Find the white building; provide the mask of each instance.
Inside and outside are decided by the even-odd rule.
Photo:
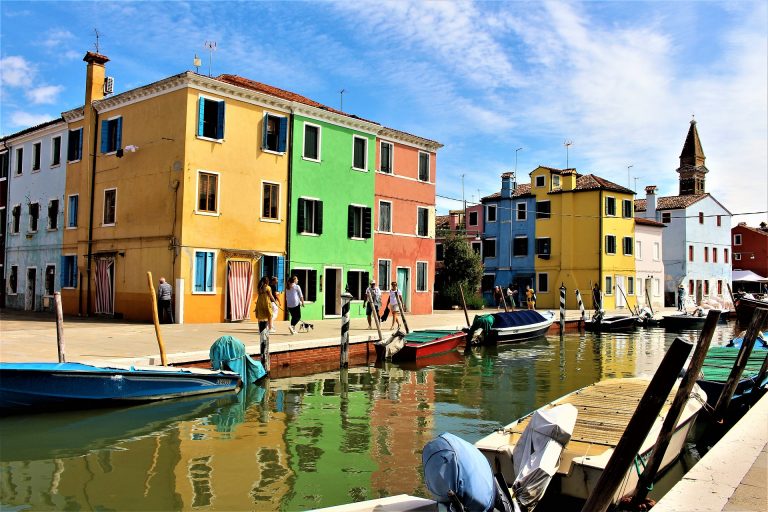
[[[638,304],[647,306],[649,302],[653,310],[657,311],[664,306],[664,291],[663,284],[665,280],[664,265],[662,257],[663,251],[663,232],[667,225],[654,220],[638,217],[635,221],[635,248],[637,295]],[[656,187],[647,187],[647,189]]]
[[[676,290],[681,283],[686,292],[697,304],[708,297],[729,298],[727,287],[731,282],[730,239],[731,213],[710,194],[705,192],[705,176],[708,172],[695,121],[692,121],[680,157],[680,166],[677,170],[680,182],[679,195],[656,198],[655,187],[646,187],[646,199],[635,200],[635,212],[640,216],[661,222],[667,226],[663,231],[663,243],[662,254],[665,276],[664,282],[665,302],[667,306],[677,305]]]

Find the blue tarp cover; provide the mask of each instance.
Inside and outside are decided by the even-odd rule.
[[[517,311],[493,314],[495,320],[492,326],[496,329],[529,325],[546,321],[546,320],[541,314],[534,310],[521,310]]]
[[[239,374],[242,381],[245,384],[253,383],[265,376],[266,372],[263,367],[260,361],[255,361],[246,353],[245,346],[241,341],[234,337],[230,336],[222,336],[215,341],[211,347],[209,352],[212,368],[215,370],[223,369],[232,371]]]

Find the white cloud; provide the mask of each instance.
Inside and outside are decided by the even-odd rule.
[[[0,80],[3,85],[14,87],[22,87],[30,85],[36,73],[34,67],[21,56],[10,56],[0,59]]]
[[[73,40],[75,38],[73,34],[67,30],[61,29],[55,29],[48,32],[46,38],[40,42],[41,45],[50,49],[55,49],[68,42]]]
[[[27,90],[25,94],[30,101],[34,104],[54,104],[57,100],[59,93],[63,90],[63,86],[51,85],[45,85],[37,88]]]
[[[16,111],[11,114],[11,125],[24,128],[37,125],[46,122],[55,118],[57,116],[52,116],[48,114],[38,114],[21,111]]]

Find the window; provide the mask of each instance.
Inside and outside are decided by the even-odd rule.
[[[477,226],[478,224],[478,212],[476,211],[470,211],[469,213],[469,217],[468,222],[469,226]]]
[[[10,160],[10,154],[8,151],[0,153],[0,179],[7,178],[8,176]]]
[[[734,234],[733,241],[734,239],[734,245],[742,245],[742,235],[740,234]]]
[[[694,261],[694,247],[691,245],[690,244],[688,248],[689,256],[689,261],[692,262]]]
[[[709,249],[708,247],[704,247],[704,262],[709,262]]]
[[[699,222],[700,224],[704,224],[704,216],[703,212],[699,212],[698,214]]]
[[[79,195],[69,195],[68,198],[67,225],[68,228],[74,228],[78,226],[78,205]]]
[[[494,289],[495,283],[495,274],[483,274],[481,281],[481,291],[488,292]]]
[[[614,197],[605,197],[605,216],[616,216],[616,201]]]
[[[709,295],[709,280],[705,280],[703,281],[704,287],[704,295]]]
[[[54,265],[47,265],[45,272],[44,291],[44,295],[51,296],[54,294],[55,288],[55,274],[56,274]]]
[[[632,237],[623,237],[623,254],[631,256],[633,253],[633,241]]]
[[[419,152],[419,162],[418,177],[420,181],[429,181],[430,177],[430,155],[427,153]]]
[[[694,293],[694,282],[693,280],[689,280],[689,284],[688,288],[689,288],[688,294],[691,295],[695,294]]]
[[[33,144],[32,171],[39,171],[41,167],[41,143],[40,142]]]
[[[20,148],[16,149],[16,175],[21,175],[23,172],[23,148]]]
[[[303,234],[311,234],[318,235],[322,234],[322,224],[323,206],[322,201],[305,198],[299,198],[298,203],[297,228],[297,232]]]
[[[623,218],[631,218],[633,217],[632,206],[632,201],[630,200],[625,199],[623,200],[622,201],[622,214]]]
[[[48,207],[48,229],[54,230],[58,229],[59,199],[54,199],[49,202]]]
[[[605,239],[606,249],[605,247],[606,254],[615,254],[616,252],[616,236],[614,235],[606,235]]]
[[[39,203],[30,203],[28,207],[29,219],[29,232],[38,232],[39,210]]]
[[[722,284],[723,284],[722,280],[718,280],[717,283],[717,293],[718,295],[722,295],[723,291],[723,287]]]
[[[355,205],[348,205],[348,230],[347,234],[349,238],[366,239],[371,238],[371,208]]]
[[[349,292],[353,296],[352,300],[361,300],[365,299],[365,291],[367,288],[369,281],[369,273],[364,271],[352,270],[347,272],[347,285]]]
[[[548,259],[551,254],[551,238],[536,238],[536,246],[535,248],[537,257],[544,259]]]
[[[536,219],[549,219],[551,215],[551,205],[550,201],[537,201],[536,204]]]
[[[286,151],[287,126],[288,118],[281,116],[277,116],[270,114],[265,114],[264,119],[263,128],[262,149],[264,150],[282,153]]]
[[[218,174],[214,173],[200,171],[198,174],[198,212],[213,213],[218,213],[218,205],[217,201],[218,197]]]
[[[18,284],[18,268],[16,265],[12,265],[10,270],[9,281],[8,279],[9,287],[9,294],[17,294]]]
[[[486,221],[489,222],[496,222],[497,210],[497,206],[495,205],[488,205],[486,208]]]
[[[513,241],[513,256],[518,257],[523,257],[528,255],[528,236],[516,236]]]
[[[353,162],[352,166],[354,170],[367,171],[367,138],[357,136],[353,136]]]
[[[302,290],[305,302],[315,302],[317,299],[317,271],[313,269],[293,269],[291,275],[298,277],[298,284]]]
[[[520,202],[516,203],[516,220],[519,221],[523,221],[527,220],[527,207],[525,202]]]
[[[496,239],[491,238],[483,240],[483,258],[496,258]]]
[[[263,184],[262,201],[262,219],[279,221],[279,184],[264,182]]]
[[[545,187],[545,176],[541,175],[535,177],[535,186],[538,187]]]
[[[660,245],[658,242],[654,242],[653,247],[653,257],[654,261],[658,261],[660,258]]]
[[[642,253],[641,240],[640,242],[639,240],[635,242],[635,253],[637,261],[642,259]]]
[[[101,153],[108,153],[115,152],[122,147],[121,143],[122,131],[122,117],[117,117],[113,119],[103,120],[101,126]]]
[[[416,292],[428,292],[428,277],[427,273],[428,269],[428,262],[416,262]]]
[[[106,189],[104,192],[103,225],[114,225],[116,221],[116,189]]]
[[[67,255],[61,257],[61,269],[60,284],[61,288],[76,288],[78,280],[77,277],[77,255]]]
[[[548,281],[548,273],[537,273],[537,293],[545,293],[549,292]]]
[[[417,207],[417,235],[424,237],[429,236],[429,208]]]
[[[444,247],[442,243],[437,243],[436,246],[436,261],[443,261],[444,259]]]
[[[224,138],[225,104],[224,100],[217,100],[201,97],[199,98],[198,123],[197,136],[212,139],[220,140]]]
[[[606,276],[605,279],[605,289],[604,291],[605,295],[612,295],[613,293],[612,282],[613,284],[612,276]]]
[[[21,205],[15,205],[12,209],[12,214],[11,233],[18,234],[20,230],[20,223]]]
[[[82,139],[83,129],[79,128],[74,130],[70,130],[68,137],[67,160],[70,162],[81,160],[82,156]]]
[[[61,161],[61,136],[57,136],[52,138],[51,157],[51,166],[56,166],[60,165]]]
[[[719,228],[721,225],[721,220],[722,216],[721,215],[717,215],[716,218],[716,224]]]
[[[661,216],[662,222],[667,224],[671,222],[671,213],[669,212],[662,212]]]
[[[320,162],[320,137],[321,131],[320,126],[306,123],[304,125],[304,135],[303,158],[309,160]]]
[[[212,251],[195,251],[193,290],[196,293],[214,293],[215,265],[215,253]]]
[[[553,189],[556,188],[560,188],[561,184],[560,183],[561,179],[559,175],[553,175],[552,178],[552,185]]]
[[[482,256],[482,243],[479,241],[472,241],[471,244],[472,250],[477,254]]]
[[[725,248],[724,251],[724,259],[723,257],[724,263],[729,263],[729,249]]]
[[[734,253],[734,261],[741,261],[741,253]]]
[[[380,232],[392,232],[392,203],[387,201],[379,201],[379,226],[378,228]]]
[[[635,287],[635,281],[633,276],[628,276],[627,279],[627,294],[630,295],[634,295],[635,291],[634,289]]]
[[[385,173],[391,174],[393,171],[393,144],[386,142],[381,142],[380,147],[380,172]]]
[[[391,261],[387,260],[380,259],[378,262],[378,285],[381,290],[385,290],[389,289],[390,277]]]
[[[271,291],[279,293],[284,292],[284,287],[285,277],[284,273],[285,269],[285,259],[283,256],[273,255],[263,255],[260,261],[260,266],[259,277],[277,277],[277,286]]]

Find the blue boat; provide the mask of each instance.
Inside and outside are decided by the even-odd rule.
[[[517,310],[515,311],[476,316],[472,325],[468,330],[467,342],[474,344],[499,344],[525,341],[546,335],[555,318],[555,314],[551,311]]]
[[[161,366],[150,366],[146,367],[111,365],[99,366],[80,363],[63,363],[36,362],[32,363],[0,363],[0,412],[24,412],[37,409],[77,409],[135,403],[220,392],[237,392],[242,385],[240,374],[231,371]]]

